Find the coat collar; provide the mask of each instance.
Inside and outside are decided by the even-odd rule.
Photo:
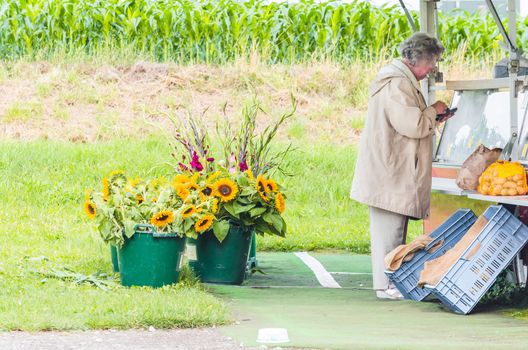
[[[392,62],[393,67],[394,66],[404,74],[412,83],[415,88],[419,91],[420,91],[420,85],[416,78],[409,68],[402,61],[398,59],[394,59]]]

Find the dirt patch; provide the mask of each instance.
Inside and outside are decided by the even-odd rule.
[[[296,114],[281,131],[279,137],[288,140],[320,140],[326,142],[346,144],[355,142],[365,114],[365,105],[353,96],[364,83],[353,71],[358,67],[344,67],[329,63],[299,66],[270,66],[253,63],[238,63],[222,67],[203,65],[184,66],[146,62],[138,62],[128,66],[77,64],[63,64],[53,65],[49,62],[16,63],[3,68],[6,73],[0,80],[0,137],[25,140],[44,139],[67,140],[74,142],[88,142],[126,136],[141,137],[165,131],[170,123],[165,114],[177,114],[184,115],[189,111],[196,117],[203,115],[204,124],[212,130],[224,107],[229,117],[236,123],[241,117],[242,107],[256,95],[266,113],[262,115],[259,128],[291,109],[291,95],[295,96],[298,102]]]

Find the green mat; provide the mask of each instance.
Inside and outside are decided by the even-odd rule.
[[[210,285],[211,290],[230,304],[236,323],[230,326],[220,328],[222,332],[247,346],[257,346],[256,340],[259,328],[287,328],[290,342],[279,344],[266,344],[271,346],[343,349],[525,349],[528,342],[528,322],[513,319],[502,315],[499,309],[478,309],[469,316],[455,315],[436,302],[390,301],[378,301],[370,287],[370,257],[357,255],[310,254],[321,262],[328,272],[344,272],[360,274],[332,274],[343,289],[322,288],[309,268],[293,253],[258,253],[259,267],[267,274],[254,274],[241,286]]]

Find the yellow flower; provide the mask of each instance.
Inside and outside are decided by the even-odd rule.
[[[207,230],[211,227],[214,220],[214,216],[212,215],[205,215],[199,219],[195,224],[194,228],[197,233],[201,233]]]
[[[252,171],[249,167],[245,172],[247,176],[250,180],[253,180],[254,178],[254,176]]]
[[[188,205],[182,212],[182,218],[188,218],[192,216],[196,211],[196,209],[194,205]]]
[[[274,180],[268,179],[266,182],[266,192],[277,192],[278,188],[278,186],[276,182]]]
[[[166,210],[158,213],[153,216],[150,220],[151,224],[159,228],[163,227],[173,222],[174,220],[174,213],[171,211]]]
[[[215,198],[212,202],[211,208],[211,212],[215,213],[215,215],[218,211],[218,199]]]
[[[117,186],[121,188],[125,186],[126,185],[128,180],[126,176],[122,170],[115,170],[110,173],[109,180],[109,182],[113,185]]]
[[[265,192],[266,190],[266,182],[265,178],[261,175],[260,174],[257,178],[256,182],[255,187],[256,188],[258,192]]]
[[[175,187],[177,195],[183,200],[184,200],[189,196],[190,192],[184,185],[179,185]]]
[[[130,179],[129,182],[130,187],[133,188],[137,186],[139,182],[140,183],[142,178],[138,177],[134,179]]]
[[[214,190],[216,196],[220,197],[222,202],[227,202],[233,200],[236,196],[238,192],[238,188],[235,182],[229,179],[220,179],[213,184]]]
[[[136,198],[137,204],[142,204],[144,202],[144,198],[141,194],[137,194],[139,195],[136,195]]]
[[[285,208],[285,199],[282,193],[278,192],[275,199],[275,206],[278,212],[282,214],[284,212]]]
[[[203,187],[202,187],[200,191],[201,193],[202,194],[206,196],[212,196],[214,194],[214,190],[213,186],[207,184]]]
[[[198,179],[200,177],[200,173],[195,173],[191,176],[190,181],[195,183]]]
[[[258,191],[258,193],[262,199],[266,202],[269,202],[269,199],[266,193],[267,192],[264,192]]]
[[[95,205],[91,200],[87,200],[84,204],[84,211],[90,219],[94,219],[96,216],[96,209]]]
[[[186,184],[187,189],[191,190],[196,191],[200,190],[199,186],[195,183],[194,182],[190,182]]]
[[[111,178],[115,176],[116,175],[120,175],[124,174],[124,171],[122,170],[115,170],[111,171],[111,172],[109,177]]]
[[[220,171],[216,171],[208,177],[206,181],[208,183],[210,183],[218,177],[221,173]]]
[[[110,189],[108,180],[105,178],[103,178],[102,181],[102,192],[104,202],[109,200],[110,193]]]
[[[151,186],[153,189],[157,189],[163,185],[167,183],[167,179],[164,177],[160,177],[151,181]]]
[[[187,175],[183,174],[178,174],[173,178],[172,183],[172,185],[175,186],[178,184],[182,184],[186,183],[190,181],[190,179]]]

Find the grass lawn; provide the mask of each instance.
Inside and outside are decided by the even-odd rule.
[[[4,286],[0,292],[0,329],[44,329],[124,328],[151,325],[158,327],[183,327],[220,324],[230,321],[226,307],[200,287],[189,283],[158,290],[146,288],[121,288],[118,284],[106,291],[93,286],[54,278],[45,278],[44,274],[66,269],[85,275],[96,273],[110,273],[109,248],[102,243],[95,228],[82,211],[83,194],[86,188],[99,187],[101,176],[115,169],[125,170],[131,176],[163,175],[170,171],[169,147],[163,142],[152,138],[143,140],[123,140],[106,143],[77,144],[56,141],[20,142],[9,141],[0,144],[0,199],[0,214],[3,225],[0,234],[0,280]],[[354,147],[330,147],[304,144],[288,158],[288,167],[295,176],[281,178],[289,190],[286,219],[289,226],[289,233],[286,239],[259,236],[258,249],[263,250],[345,249],[352,252],[365,253],[369,250],[366,208],[348,199],[355,155]]]

